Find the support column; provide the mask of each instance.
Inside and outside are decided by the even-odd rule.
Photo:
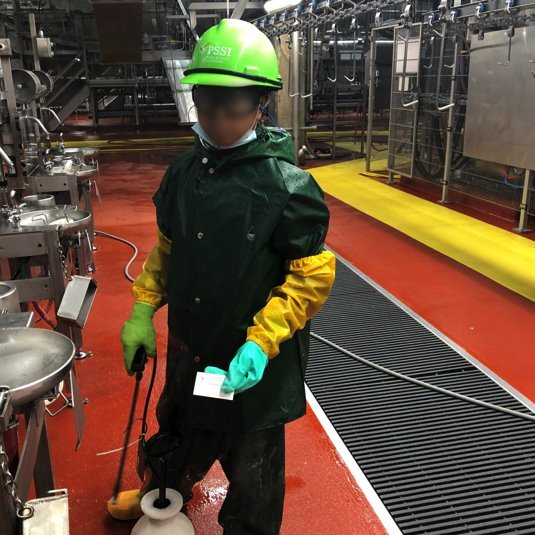
[[[371,163],[373,131],[373,116],[375,105],[375,89],[376,69],[375,65],[376,61],[376,34],[372,29],[370,36],[369,74],[368,79],[368,115],[367,134],[366,157],[366,171],[370,173]]]
[[[522,233],[529,232],[528,223],[529,214],[528,211],[531,198],[531,190],[533,183],[533,178],[534,172],[531,170],[526,170],[525,174],[523,190],[522,199],[520,206],[520,213],[519,226],[515,228],[515,232]]]
[[[292,47],[291,52],[291,74],[292,82],[291,86],[293,94],[292,101],[292,133],[294,141],[294,148],[296,157],[301,146],[300,141],[300,109],[301,105],[300,92],[300,79],[299,72],[300,68],[299,57],[299,32],[296,31],[291,34]]]

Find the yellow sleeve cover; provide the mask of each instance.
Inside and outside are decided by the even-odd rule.
[[[296,331],[304,328],[307,322],[316,314],[327,299],[334,282],[335,274],[335,257],[330,251],[324,251],[317,255],[288,261],[284,283],[272,289],[265,306],[254,316],[253,325],[247,330],[247,340],[256,342],[271,359],[279,353],[279,347],[281,343],[293,337]]]
[[[142,273],[135,280],[132,287],[132,293],[137,302],[142,302],[150,305],[157,309],[165,304],[167,297],[166,289],[168,265],[172,242],[164,235],[159,230],[158,235],[158,242],[151,251],[143,265]]]

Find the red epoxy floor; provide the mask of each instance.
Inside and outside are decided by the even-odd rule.
[[[98,454],[120,447],[133,389],[133,380],[124,374],[119,336],[121,325],[128,316],[132,303],[129,283],[123,276],[123,267],[132,254],[127,246],[99,236],[96,242],[100,249],[95,256],[99,289],[84,335],[85,347],[95,352],[93,358],[76,363],[83,396],[90,399],[85,407],[87,424],[81,450],[74,453],[75,437],[72,416],[68,410],[48,421],[57,487],[68,487],[70,495],[71,532],[76,535],[128,534],[134,523],[113,521],[106,513],[106,502],[112,492],[119,456],[118,452],[105,455]],[[306,417],[287,427],[287,494],[282,535],[303,535],[313,533],[324,535],[383,535],[385,531],[365,498],[352,479],[314,415],[310,409]],[[140,247],[140,257],[131,270],[136,275],[144,258],[153,245],[156,229],[151,198],[162,176],[169,158],[161,153],[148,152],[135,155],[106,155],[101,158],[100,190],[103,196],[103,209],[95,208],[96,228],[122,236],[135,242]],[[189,514],[199,535],[215,535],[222,532],[217,523],[217,512],[225,496],[226,481],[220,468],[217,464],[197,491]],[[135,488],[140,484],[134,472],[135,446],[130,451],[130,461],[122,488]],[[160,355],[164,352],[166,317],[163,309],[156,316]],[[162,385],[163,366],[160,366],[155,391],[159,391]],[[146,376],[140,397],[144,398],[148,381]],[[152,417],[149,424],[152,432],[157,429]],[[144,160],[133,163],[132,158]]]
[[[333,198],[327,198],[332,214],[329,245],[526,395],[535,400],[535,366],[530,349],[535,346],[535,305],[456,263],[404,236]],[[74,453],[75,438],[72,417],[67,411],[49,422],[57,486],[70,488],[71,533],[81,535],[131,532],[132,524],[113,521],[106,516],[106,502],[112,490],[119,453],[97,456],[101,452],[120,447],[134,381],[123,373],[119,330],[130,309],[129,284],[121,273],[130,255],[129,248],[99,236],[97,257],[99,292],[85,332],[86,346],[96,354],[91,359],[77,364],[82,392],[91,400],[86,407],[87,426],[81,451]],[[310,409],[306,417],[288,426],[287,441],[287,475],[288,489],[282,534],[359,535],[385,533],[375,514],[343,465]],[[145,161],[133,164],[131,155],[102,158],[100,187],[104,197],[103,210],[96,209],[97,228],[136,241],[141,253],[132,270],[135,275],[154,240],[155,228],[151,197],[169,160],[161,153],[141,153]],[[217,511],[224,496],[226,481],[217,465],[198,489],[191,512],[198,535],[215,535],[221,531],[217,524]],[[156,317],[161,353],[165,343],[165,311],[160,311]],[[139,485],[131,461],[124,487]],[[162,368],[155,391],[161,387]]]

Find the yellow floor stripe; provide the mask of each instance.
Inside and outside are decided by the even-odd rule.
[[[521,236],[496,227],[437,204],[422,199],[360,175],[364,170],[364,159],[352,161],[315,168],[310,170],[325,192],[339,199],[366,214],[394,228],[416,240],[471,268],[504,286],[530,299],[535,301],[535,242]],[[378,171],[386,168],[386,162],[381,160],[372,163],[372,170]]]
[[[130,152],[153,151],[169,151],[173,149],[173,147],[165,146],[158,146],[154,147],[132,148],[121,148],[107,149],[109,148],[100,149],[100,153],[117,153]]]
[[[171,143],[190,142],[194,141],[195,136],[191,135],[186,136],[162,138],[163,137],[155,138],[132,139],[110,140],[103,139],[91,140],[69,141],[64,144],[68,147],[108,147],[112,146],[114,147],[127,146],[133,144],[152,144]]]
[[[332,136],[332,130],[308,130],[306,133],[307,137],[312,137],[310,138],[319,137]],[[336,139],[347,138],[354,138],[355,134],[354,130],[349,130],[345,131],[336,131]],[[388,136],[389,132],[387,129],[382,131],[373,131],[373,135],[378,136]],[[359,138],[362,134],[361,130],[357,130],[357,138]],[[367,134],[367,131],[364,133]]]

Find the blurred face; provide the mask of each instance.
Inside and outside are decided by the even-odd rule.
[[[268,104],[268,96],[261,98],[257,89],[249,87],[233,88],[214,86],[195,86],[193,90],[193,98],[198,114],[198,120],[201,126],[216,145],[230,146],[239,139],[249,130],[254,127],[261,116],[259,106]]]

